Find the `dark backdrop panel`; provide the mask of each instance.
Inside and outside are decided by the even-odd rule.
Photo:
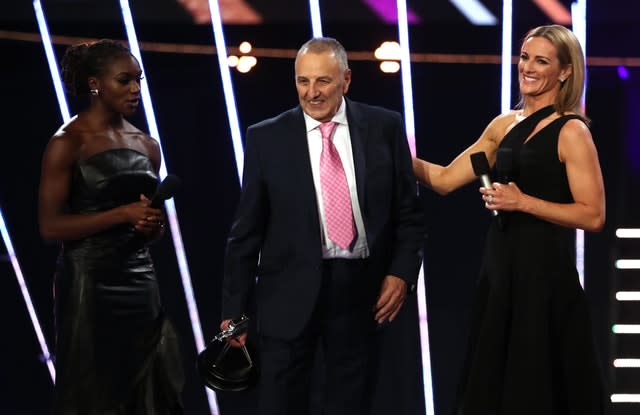
[[[489,223],[489,218],[478,193],[479,184],[474,183],[443,197],[423,188],[420,193],[426,215],[427,232],[425,268],[434,392],[437,414],[452,414],[454,397],[466,348],[467,336],[475,282],[478,273],[485,232]],[[414,94],[416,113],[417,151],[419,156],[427,160],[445,165],[478,138],[487,123],[500,112],[500,104],[496,93],[499,89],[499,67],[495,65],[422,64],[413,66]]]
[[[0,95],[0,121],[3,126],[2,145],[0,152],[0,205],[39,318],[49,345],[53,344],[53,328],[52,279],[57,248],[54,244],[45,244],[39,237],[37,218],[37,190],[40,172],[40,161],[44,147],[61,121],[51,84],[51,79],[40,44],[0,41],[0,48],[14,65],[4,65],[2,72],[2,91]],[[7,407],[7,413],[39,413],[44,408],[48,408],[51,402],[52,383],[46,367],[42,362],[41,352],[13,271],[9,262],[0,262],[2,320],[5,325],[3,339],[0,343],[0,354],[5,364],[0,385],[0,408]],[[0,242],[0,253],[5,254],[5,247]],[[33,399],[35,393],[39,398]]]

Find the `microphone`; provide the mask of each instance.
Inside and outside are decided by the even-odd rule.
[[[490,169],[488,161],[486,156],[484,152],[477,152],[470,155],[472,165],[474,173],[480,180],[483,187],[488,188],[493,188],[489,175]],[[495,218],[500,213],[496,210],[491,210],[492,214]]]
[[[496,170],[498,181],[501,183],[506,184],[513,180],[514,173],[513,152],[511,148],[501,148],[497,150],[496,157]]]
[[[160,208],[163,202],[173,196],[179,188],[181,184],[181,180],[176,176],[169,173],[162,182],[158,185],[154,194],[151,199],[150,207],[155,208]]]

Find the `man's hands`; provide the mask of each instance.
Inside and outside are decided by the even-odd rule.
[[[393,321],[396,317],[402,306],[406,297],[407,289],[407,285],[405,281],[398,277],[391,275],[387,275],[384,279],[382,283],[379,295],[374,308],[375,314],[375,319],[380,325],[386,321]]]
[[[245,332],[236,337],[231,338],[231,337],[226,339],[227,343],[229,343],[232,347],[239,348],[245,345],[246,343],[247,336],[247,332]],[[220,330],[224,330],[228,329],[229,325],[232,320],[230,319],[226,319],[228,320],[223,320],[221,324],[220,325]]]

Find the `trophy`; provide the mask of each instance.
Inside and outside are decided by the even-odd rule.
[[[230,346],[227,339],[236,337],[248,330],[249,317],[242,315],[239,319],[230,321],[229,326],[211,339],[203,351],[198,354],[196,365],[199,373],[208,388],[220,391],[239,391],[247,389],[255,384],[257,377],[257,369],[247,345],[238,348]]]

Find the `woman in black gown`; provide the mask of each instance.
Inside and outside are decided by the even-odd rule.
[[[161,157],[158,143],[123,118],[132,115],[139,105],[141,71],[138,63],[127,48],[112,40],[102,40],[95,43],[72,46],[66,51],[62,64],[63,76],[68,93],[85,99],[86,107],[56,132],[48,144],[43,158],[39,200],[40,231],[44,239],[63,241],[55,279],[56,331],[56,378],[54,413],[68,415],[181,414],[182,367],[175,333],[163,314],[155,275],[147,244],[162,235],[163,228],[162,210],[151,208],[149,198],[157,186]]]
[[[498,116],[490,122],[478,140],[445,167],[414,158],[414,171],[420,182],[443,195],[476,179],[470,158],[472,153],[483,152],[498,171],[508,171],[511,177],[507,184],[495,183],[489,188],[480,188],[486,208],[499,211],[500,220],[494,220],[490,226],[478,285],[468,354],[456,412],[460,415],[561,415],[604,414],[606,405],[601,376],[592,338],[588,307],[575,266],[575,228],[598,232],[604,224],[605,210],[604,187],[597,154],[585,117],[579,112],[585,72],[581,47],[572,32],[562,26],[553,25],[536,28],[527,33],[522,44],[518,66],[521,101],[517,109]],[[501,166],[500,150],[512,155],[511,166]]]

